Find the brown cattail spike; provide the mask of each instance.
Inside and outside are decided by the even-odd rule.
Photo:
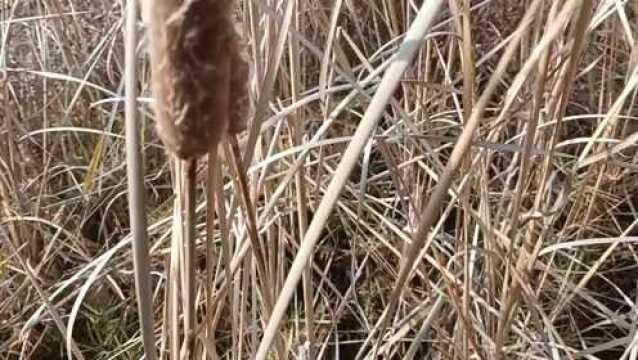
[[[171,152],[184,159],[197,157],[208,152],[209,148],[216,146],[229,129],[233,132],[240,130],[246,114],[242,109],[247,108],[248,100],[247,93],[248,65],[240,53],[240,38],[235,29],[230,14],[230,2],[218,0],[164,0],[155,2],[149,14],[151,51],[153,78],[152,84],[156,99],[156,110],[158,117],[158,132],[161,139]],[[229,127],[231,116],[233,125]],[[235,117],[241,117],[241,122]]]

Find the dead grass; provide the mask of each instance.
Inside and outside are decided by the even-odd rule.
[[[236,1],[236,17],[247,39],[252,67],[250,120],[242,134],[227,138],[218,150],[220,161],[200,160],[195,168],[192,267],[179,265],[184,252],[176,239],[184,222],[179,209],[185,184],[156,134],[146,39],[140,35],[137,50],[137,119],[141,136],[155,346],[161,359],[176,359],[186,337],[192,359],[292,358],[315,359],[635,359],[638,353],[635,327],[638,206],[638,118],[635,102],[638,79],[637,4],[630,1],[445,1],[394,92],[383,101],[384,77],[392,62],[423,1]],[[124,2],[17,0],[0,2],[0,281],[0,359],[139,359],[143,351],[135,293],[124,130]],[[185,308],[179,306],[184,274],[192,270],[194,309],[184,325]],[[263,332],[272,331],[273,347]]]

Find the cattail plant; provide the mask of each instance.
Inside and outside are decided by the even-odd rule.
[[[169,296],[171,358],[190,358],[194,352],[195,325],[197,320],[197,310],[195,302],[195,176],[198,157],[209,154],[209,188],[213,189],[217,149],[226,134],[235,134],[243,130],[248,111],[248,86],[249,66],[243,55],[239,32],[235,28],[231,13],[233,2],[216,0],[167,0],[151,4],[146,1],[143,11],[147,21],[152,75],[152,90],[154,94],[158,135],[176,162],[176,205],[179,209],[173,229],[173,242],[170,271],[171,287],[177,287],[181,281],[181,308],[183,312],[183,342],[179,345],[178,321],[178,296]],[[215,207],[208,206],[209,240],[213,221],[211,211]],[[212,205],[214,200],[209,196],[208,201]],[[207,273],[211,262],[207,261]],[[207,304],[211,304],[209,293]]]

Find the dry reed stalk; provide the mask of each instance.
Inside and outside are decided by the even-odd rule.
[[[179,330],[179,279],[180,275],[179,268],[179,255],[180,251],[179,244],[181,244],[182,235],[181,226],[181,213],[178,211],[179,207],[179,199],[175,199],[176,205],[173,210],[173,224],[170,254],[170,265],[168,271],[169,272],[167,285],[168,301],[169,336],[170,342],[169,346],[171,359],[179,359],[179,345],[180,341]],[[177,186],[181,187],[180,181],[176,181]],[[181,193],[178,190],[177,194]]]
[[[450,6],[454,15],[457,19],[456,24],[457,31],[463,36],[460,46],[463,85],[463,123],[470,118],[476,98],[475,89],[475,65],[473,51],[473,45],[471,29],[471,14],[469,1],[463,0],[458,6],[450,1]],[[472,246],[468,230],[472,221],[470,213],[471,206],[470,201],[470,188],[466,187],[459,195],[460,204],[463,211],[458,215],[456,232],[459,236],[459,250],[464,253],[463,259],[464,279],[462,305],[463,318],[468,320],[470,312],[470,287],[472,274],[470,270],[470,250]],[[471,326],[466,326],[468,321],[459,321],[462,334],[463,357],[469,358],[469,350],[470,338],[477,337]],[[471,159],[466,158],[462,165],[461,172],[471,174]]]
[[[195,282],[195,240],[196,236],[195,231],[195,174],[197,159],[182,161],[181,178],[183,196],[180,203],[180,209],[184,220],[182,230],[184,235],[183,240],[183,274],[182,295],[183,301],[182,305],[184,326],[184,338],[182,358],[187,359],[193,354],[192,345],[194,334],[196,319]]]
[[[215,220],[215,190],[217,162],[217,148],[215,147],[209,150],[208,157],[208,167],[206,189],[206,245],[206,261],[205,294],[206,298],[205,313],[206,324],[211,324],[206,327],[205,335],[208,341],[214,342],[215,327],[212,326],[214,313],[213,302],[215,278],[213,260],[214,256],[213,245],[215,229],[214,230]]]
[[[314,312],[313,302],[314,294],[312,283],[312,269],[309,265],[305,270],[302,278],[303,288],[305,331],[306,338],[305,342],[307,345],[305,357],[308,360],[315,359]],[[308,225],[307,212],[307,200],[304,165],[302,164],[295,176],[295,196],[297,211],[297,232],[299,239],[303,238]],[[299,99],[299,93],[302,86],[301,74],[302,60],[300,54],[298,40],[289,37],[289,49],[291,88],[291,98],[294,103]],[[303,141],[304,122],[303,112],[298,110],[293,115],[291,121],[293,124],[293,143],[296,147],[302,145]],[[291,26],[295,32],[302,28],[299,16],[297,16]],[[302,4],[296,4],[295,12],[299,13]],[[340,1],[335,5],[340,7]],[[311,258],[308,263],[313,263]]]
[[[235,137],[230,137],[228,142],[225,147],[226,157],[230,162],[231,167],[235,175],[235,181],[239,194],[241,205],[245,213],[248,238],[252,246],[252,250],[253,258],[248,260],[254,261],[258,276],[262,303],[263,307],[262,311],[265,318],[270,318],[273,306],[275,293],[274,279],[271,278],[267,269],[267,261],[268,257],[265,248],[259,244],[258,227],[258,223],[248,186],[248,180],[245,173],[240,166],[241,159],[239,151],[239,145]],[[286,358],[285,342],[279,340],[276,345],[279,353],[279,358]],[[244,291],[242,295],[247,294]]]
[[[127,5],[126,40],[126,70],[125,74],[126,104],[125,108],[126,116],[126,145],[128,189],[130,207],[129,214],[131,231],[133,238],[133,253],[136,295],[140,314],[140,322],[146,359],[155,360],[156,356],[154,333],[153,305],[151,285],[150,268],[147,239],[147,226],[145,208],[144,183],[143,178],[144,174],[140,140],[139,127],[137,121],[137,86],[136,65],[137,59],[136,55],[137,39],[137,1],[129,1]]]

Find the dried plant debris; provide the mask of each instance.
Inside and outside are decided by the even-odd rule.
[[[227,132],[235,133],[243,129],[249,106],[247,85],[249,66],[242,51],[241,38],[233,23],[230,2],[209,0],[170,0],[155,3],[149,14],[151,51],[153,78],[153,89],[156,100],[156,111],[158,118],[158,132],[161,139],[171,152],[184,159],[197,157],[206,153],[211,147],[216,146]]]

